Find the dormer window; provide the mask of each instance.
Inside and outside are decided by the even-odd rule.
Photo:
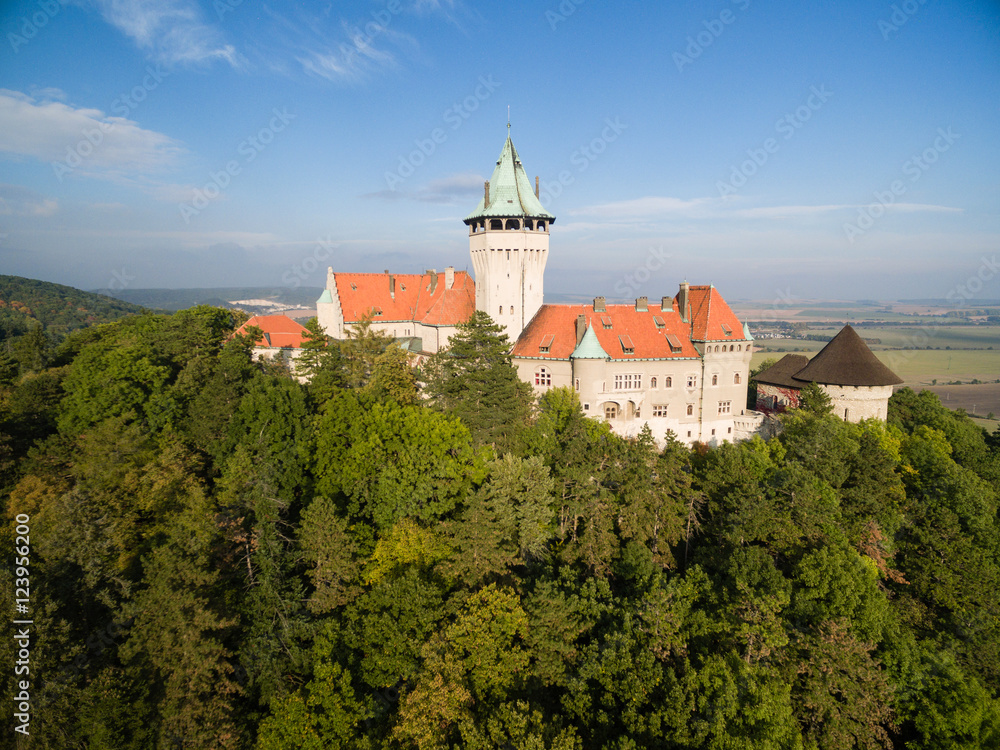
[[[659,316],[654,316],[653,319],[655,325],[657,329],[661,329],[665,328],[665,321]]]
[[[610,317],[606,316],[601,317],[603,328],[610,330],[612,327],[612,321]]]
[[[677,336],[673,334],[667,334],[666,339],[670,348],[671,352],[675,354],[682,351],[682,347],[681,342]]]
[[[551,345],[554,339],[554,334],[548,334],[544,336],[540,344],[539,349],[540,353],[549,353]]]
[[[724,333],[727,337],[732,335],[732,330],[729,326],[725,324],[721,324],[722,329]]]
[[[634,347],[633,343],[631,339],[628,335],[623,334],[618,337],[624,354],[634,354]]]

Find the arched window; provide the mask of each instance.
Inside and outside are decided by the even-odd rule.
[[[502,316],[503,312],[502,313],[503,309],[502,305],[500,305],[498,311],[498,315]]]
[[[693,416],[693,405],[688,403],[686,411],[687,416]]]
[[[609,420],[617,418],[617,405],[613,403],[605,404],[605,418]]]
[[[545,229],[545,222],[540,220],[537,224],[537,230],[540,231],[544,231]]]
[[[738,345],[737,350],[738,351],[742,351],[742,345]]]
[[[712,376],[712,385],[714,386],[718,385],[718,376],[717,374]]]
[[[730,345],[730,347],[729,351],[732,352],[735,350],[735,345]]]
[[[520,229],[520,221],[515,219],[509,219],[506,223],[505,229],[510,230],[515,230]]]
[[[540,367],[535,373],[535,384],[541,386],[551,386],[551,372],[544,367]]]
[[[501,219],[492,219],[490,222],[490,230],[498,230],[503,229],[503,223]]]
[[[514,307],[512,306],[510,306],[509,313],[511,315],[515,314],[514,313]]]
[[[666,378],[665,376],[665,382],[664,384],[666,388],[671,388],[672,386],[672,378],[671,376],[667,376]]]
[[[737,374],[734,374],[734,384],[740,384],[741,381],[739,373],[735,373]]]
[[[650,379],[650,387],[655,389],[657,386],[657,379],[655,376]]]

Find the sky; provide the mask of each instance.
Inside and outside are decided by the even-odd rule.
[[[381,0],[328,3],[239,0],[3,0],[0,11],[0,272],[93,289],[324,285],[326,270],[410,273],[451,265],[471,270],[464,217],[474,210],[509,131],[529,177],[540,176],[542,204],[557,217],[551,229],[545,293],[620,300],[676,294],[678,283],[715,284],[727,299],[773,300],[775,307],[813,298],[837,299],[1000,298],[1000,3],[971,0],[877,0],[819,3],[712,0],[693,2]]]

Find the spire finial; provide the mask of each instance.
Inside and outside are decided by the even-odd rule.
[[[509,132],[511,126],[510,123],[510,105],[508,105],[507,108],[507,116],[508,114],[507,121],[507,128]]]

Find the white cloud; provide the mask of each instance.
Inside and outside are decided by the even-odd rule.
[[[636,224],[640,223],[653,224],[667,222],[675,223],[679,220],[702,220],[805,219],[840,212],[856,211],[867,207],[859,204],[789,205],[747,207],[745,200],[711,197],[686,200],[667,196],[648,196],[640,198],[582,207],[568,212],[572,216],[594,217],[602,222],[574,222],[573,227],[591,229],[622,223]],[[961,208],[927,204],[895,203],[884,208],[888,212],[962,212]]]
[[[29,189],[20,186],[0,184],[0,215],[13,216],[46,217],[53,215],[58,209],[58,201],[41,195]]]
[[[173,164],[184,151],[180,143],[164,134],[142,128],[135,122],[121,117],[109,116],[97,109],[79,108],[56,101],[35,99],[19,92],[0,89],[0,152],[62,164],[66,169],[63,174],[76,170],[90,174],[112,170],[140,171],[162,168]]]
[[[192,0],[92,0],[104,19],[134,41],[138,47],[155,59],[168,64],[198,64],[220,59],[235,67],[241,67],[244,61],[232,45],[223,43],[221,31],[205,21],[200,6]]]

